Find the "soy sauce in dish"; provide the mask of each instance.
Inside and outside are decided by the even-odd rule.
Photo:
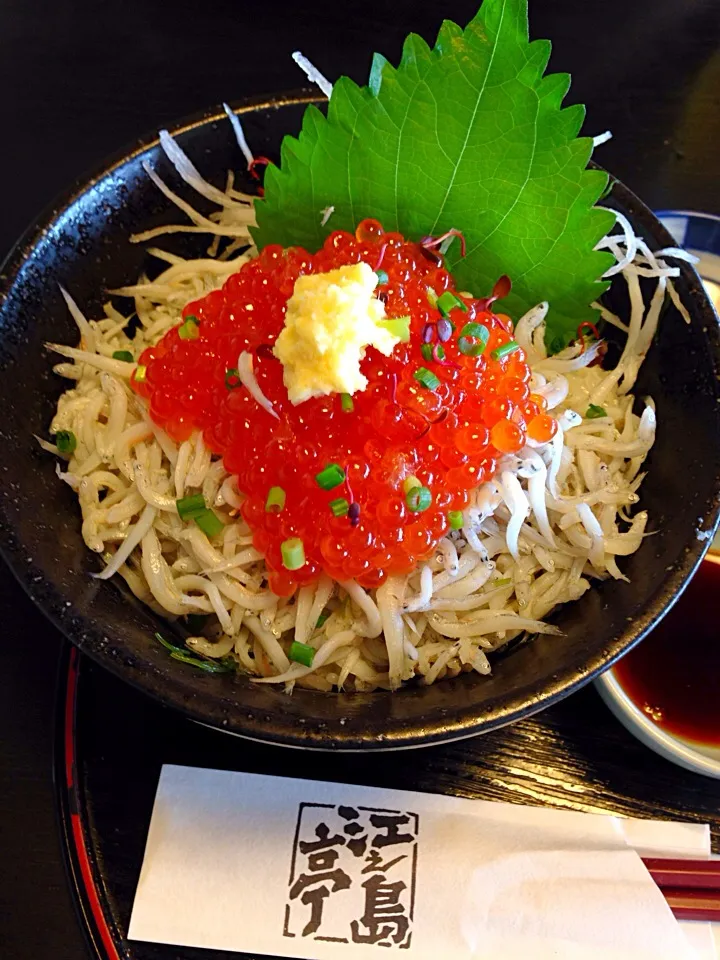
[[[656,724],[668,732],[689,740],[710,745],[720,745],[720,554],[707,557],[677,603],[648,637],[621,660],[614,668],[615,675],[626,693]]]

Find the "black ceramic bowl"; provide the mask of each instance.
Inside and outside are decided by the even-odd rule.
[[[641,497],[655,534],[622,564],[632,583],[606,582],[555,615],[562,637],[540,637],[496,657],[491,678],[467,675],[429,687],[409,686],[395,693],[327,695],[297,690],[290,698],[279,690],[238,677],[208,675],[171,659],[153,637],[161,622],[117,582],[100,582],[88,576],[100,563],[83,545],[76,497],[55,475],[55,459],[40,451],[32,435],[45,433],[64,383],[51,372],[52,359],[42,347],[45,340],[75,343],[77,334],[58,291],[61,283],[91,315],[97,315],[108,290],[133,280],[149,263],[143,248],[128,241],[131,233],[163,223],[178,222],[178,214],[150,182],[140,163],[147,158],[182,192],[154,137],[148,137],[71,190],[21,238],[2,270],[0,316],[0,438],[0,543],[6,561],[31,598],[80,649],[115,674],[194,719],[242,735],[290,746],[338,749],[400,748],[451,740],[490,730],[543,708],[593,678],[644,635],[676,599],[706,550],[695,531],[716,525],[720,487],[720,350],[717,320],[693,269],[684,266],[677,287],[693,318],[688,327],[673,307],[667,309],[638,383],[637,394],[652,393],[657,403],[659,427]],[[203,173],[222,186],[226,169],[243,167],[227,118],[217,111],[181,123],[172,131]],[[282,135],[298,131],[309,94],[238,103],[248,140],[257,153],[277,158]],[[654,248],[671,245],[673,240],[644,205],[619,183],[606,202],[623,212]],[[208,239],[183,236],[160,241],[169,250],[201,253]],[[624,282],[618,281],[612,294],[621,310]],[[28,638],[28,669],[33,670],[32,638]]]

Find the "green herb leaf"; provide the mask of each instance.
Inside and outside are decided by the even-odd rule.
[[[182,648],[178,647],[167,640],[158,632],[156,632],[155,635],[156,640],[163,646],[170,651],[178,652],[182,652]]]
[[[593,250],[596,243],[614,225],[613,213],[592,207],[608,183],[605,172],[585,169],[593,147],[590,138],[575,139],[585,114],[581,105],[560,109],[570,81],[566,74],[543,76],[551,48],[548,41],[528,42],[527,0],[488,0],[465,30],[446,20],[432,50],[419,36],[409,35],[397,69],[376,53],[367,87],[359,87],[345,76],[335,83],[326,118],[315,106],[307,108],[299,138],[285,137],[281,150],[281,165],[266,168],[264,199],[255,202],[258,226],[252,232],[258,248],[274,242],[317,250],[332,229],[353,230],[364,217],[376,217],[388,231],[398,230],[413,240],[458,228],[467,240],[467,257],[460,259],[458,241],[454,241],[446,259],[460,289],[471,289],[476,296],[489,294],[498,275],[509,274],[514,284],[502,307],[516,317],[540,301],[549,300],[548,340],[560,337],[565,344],[573,338],[579,322],[595,316],[589,305],[608,287],[597,279],[613,262],[611,254]],[[331,224],[322,227],[318,213],[329,204],[335,208]]]
[[[554,355],[558,353],[566,347],[568,343],[567,337],[562,335],[555,335],[550,338],[546,337],[546,343],[549,355]]]
[[[77,439],[74,433],[69,430],[61,430],[56,433],[54,437],[59,453],[63,455],[72,455],[77,446]]]
[[[607,416],[607,412],[603,407],[594,404],[590,404],[586,412],[586,419],[593,419],[602,418]]]
[[[171,658],[200,669],[208,673],[225,673],[230,672],[236,667],[230,666],[227,662],[208,660],[202,660],[182,651],[174,651],[169,654]]]
[[[155,632],[155,637],[170,653],[171,658],[192,666],[209,673],[224,673],[233,671],[237,669],[237,663],[230,657],[223,657],[218,660],[202,659],[193,655],[183,648],[179,647],[167,640],[159,633],[159,632]]]

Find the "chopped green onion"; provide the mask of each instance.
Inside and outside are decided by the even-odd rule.
[[[468,306],[463,301],[450,291],[446,291],[437,299],[436,308],[446,317],[453,308],[458,308],[467,313]]]
[[[341,466],[336,463],[332,463],[327,465],[324,469],[317,474],[315,478],[318,485],[325,490],[330,490],[342,483],[345,479],[345,472]]]
[[[386,271],[382,269],[379,269],[375,271],[377,278],[377,285],[383,285],[388,283],[389,277]]]
[[[491,357],[494,361],[498,361],[504,358],[520,349],[520,345],[516,342],[512,340],[500,346],[491,351]]]
[[[192,632],[199,632],[204,628],[209,617],[205,614],[189,613],[185,618],[187,629]]]
[[[341,408],[343,412],[352,412],[354,409],[354,402],[351,395],[347,393],[341,393]]]
[[[436,293],[433,288],[427,286],[426,291],[427,299],[429,303],[432,308],[436,308],[438,301],[438,297]]]
[[[183,520],[192,520],[207,509],[204,497],[202,493],[186,496],[176,501],[176,505],[179,516]]]
[[[114,359],[130,363],[134,363],[134,358],[131,352],[126,350],[118,350],[113,352],[112,357]]]
[[[60,430],[55,435],[55,441],[59,452],[64,455],[71,455],[75,450],[77,446],[77,439],[74,433],[69,430]]]
[[[190,314],[185,317],[185,323],[192,323],[196,325],[196,326],[200,326],[200,319],[195,315]]]
[[[272,486],[269,491],[266,499],[265,508],[265,512],[280,512],[284,509],[286,501],[286,492],[281,486]]]
[[[590,404],[587,410],[586,415],[586,419],[595,419],[604,417],[608,416],[606,410],[602,407],[594,404]]]
[[[466,337],[458,337],[458,348],[461,353],[466,356],[475,357],[480,355],[485,351],[486,343],[471,340]]]
[[[421,346],[421,354],[426,361],[431,362],[438,360],[443,361],[445,358],[445,349],[442,343],[423,343]]]
[[[144,365],[138,365],[135,369],[134,376],[135,382],[140,383],[145,382],[147,374],[147,367]]]
[[[406,504],[411,512],[421,512],[427,509],[432,503],[432,495],[430,490],[424,486],[418,486],[413,488],[406,493]]]
[[[325,623],[329,618],[330,614],[324,611],[319,617],[316,623],[316,629],[320,629]]]
[[[500,587],[509,585],[513,582],[512,578],[500,578],[502,579],[497,579],[493,581],[493,586]]]
[[[451,529],[457,530],[462,528],[464,520],[462,511],[458,510],[453,510],[448,512],[448,519]]]
[[[403,485],[403,489],[406,494],[411,490],[416,487],[421,487],[422,485],[421,481],[415,476],[411,475],[404,480]]]
[[[207,509],[194,517],[195,522],[200,529],[205,533],[207,537],[211,538],[219,534],[224,528],[224,524],[212,510]]]
[[[237,368],[228,368],[225,372],[225,385],[228,390],[234,389],[240,386],[242,382]]]
[[[292,642],[288,655],[290,660],[301,664],[311,668],[316,651],[312,646],[295,641]]]
[[[467,322],[460,331],[461,336],[476,338],[487,343],[489,336],[489,330],[485,325],[474,322]]]
[[[306,561],[303,542],[298,538],[290,538],[282,542],[281,547],[282,562],[285,568],[292,571],[299,569],[304,566]]]
[[[386,330],[392,335],[396,337],[402,342],[409,342],[410,338],[410,316],[389,319],[378,322],[378,326]]]
[[[339,498],[330,501],[329,505],[330,509],[335,517],[345,516],[349,511],[350,504],[346,498]]]
[[[473,322],[469,322],[463,326],[461,330],[458,345],[460,352],[467,356],[478,356],[483,353],[489,340],[489,330],[485,325]]]
[[[421,385],[427,389],[435,391],[440,384],[439,378],[431,371],[424,367],[420,367],[415,372],[413,376]]]
[[[186,340],[193,340],[199,338],[199,326],[194,318],[189,318],[178,328],[178,334],[181,339]]]

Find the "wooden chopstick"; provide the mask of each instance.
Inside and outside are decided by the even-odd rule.
[[[706,891],[690,888],[661,888],[661,892],[677,920],[720,921],[720,891]]]
[[[678,920],[720,921],[720,861],[654,858],[643,858],[643,862],[668,903],[673,913]]]
[[[720,891],[720,861],[707,860],[703,861],[693,860],[654,858],[643,858],[643,862],[658,886],[662,888],[669,887],[696,888],[704,890],[713,890]]]

